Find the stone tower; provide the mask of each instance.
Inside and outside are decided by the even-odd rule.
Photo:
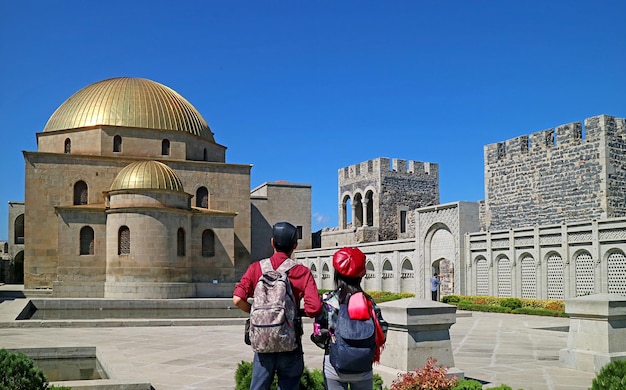
[[[410,210],[439,203],[439,187],[438,164],[433,163],[383,158],[377,158],[340,169],[338,173],[339,183],[339,230],[351,229],[357,232],[357,242],[384,241],[410,237],[414,231],[409,227],[415,225],[410,219]],[[363,234],[358,234],[359,229]]]

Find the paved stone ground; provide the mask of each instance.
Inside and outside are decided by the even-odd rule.
[[[130,326],[110,326],[99,320],[88,328],[78,322],[68,327],[52,327],[44,321],[36,327],[23,327],[13,321],[16,310],[24,305],[26,300],[0,300],[0,348],[14,349],[52,347],[96,347],[98,358],[117,381],[127,383],[150,383],[157,390],[234,389],[234,373],[239,361],[252,361],[253,353],[243,342],[243,324],[179,326],[141,326],[139,322]],[[486,388],[506,383],[515,390],[582,390],[590,387],[594,374],[563,368],[559,365],[559,349],[566,347],[569,319],[492,313],[461,313],[450,331],[456,368],[464,372],[466,376],[484,382]],[[306,366],[311,369],[321,367],[322,351],[306,339],[304,345]],[[387,367],[376,366],[375,370],[381,374],[388,387],[398,372]]]

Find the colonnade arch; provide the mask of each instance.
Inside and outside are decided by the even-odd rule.
[[[368,188],[364,190],[359,189],[351,193],[344,193],[341,199],[339,213],[340,219],[340,227],[343,229],[347,229],[350,224],[354,228],[366,226],[376,226],[377,221],[375,221],[374,202],[375,193],[373,189]]]

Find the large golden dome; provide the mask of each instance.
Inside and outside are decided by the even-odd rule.
[[[44,128],[44,132],[102,125],[182,131],[206,138],[214,142],[213,134],[205,120],[195,108],[182,96],[168,87],[148,79],[138,78],[121,77],[104,80],[90,85],[78,91],[63,103],[52,115]]]
[[[110,190],[145,189],[150,189],[169,190],[183,192],[183,186],[181,181],[172,169],[163,163],[156,161],[141,161],[132,163],[122,169],[118,174],[112,184]]]

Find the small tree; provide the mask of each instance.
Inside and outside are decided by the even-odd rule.
[[[617,360],[611,362],[604,366],[593,380],[591,390],[621,390],[626,389],[626,360]]]
[[[1,348],[0,353],[0,372],[3,372],[0,376],[0,390],[15,390],[48,389],[47,379],[41,370],[34,366],[33,362],[29,357],[22,353],[13,353]]]

